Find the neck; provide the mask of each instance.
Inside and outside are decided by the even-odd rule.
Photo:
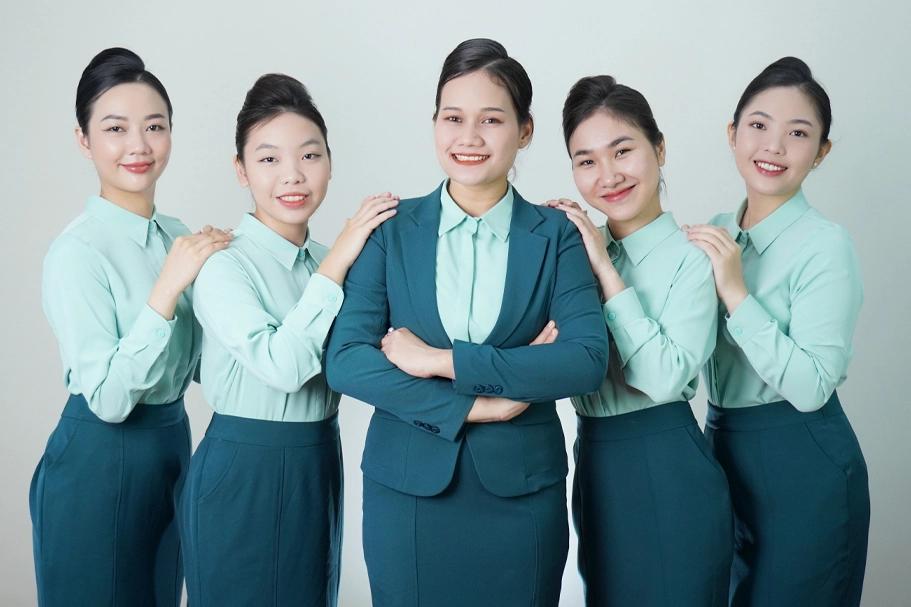
[[[662,214],[662,209],[660,205],[660,201],[656,198],[653,202],[646,207],[643,211],[631,219],[624,221],[608,221],[608,228],[612,236],[616,240],[621,240],[649,224]]]
[[[743,214],[740,220],[740,229],[748,230],[761,222],[779,208],[797,193],[796,191],[787,194],[777,195],[768,195],[752,192],[748,190],[747,200],[747,204]]]
[[[140,192],[128,192],[114,188],[108,187],[102,184],[100,194],[101,197],[132,213],[139,215],[148,219],[151,218],[154,211],[154,187],[148,191]]]
[[[450,179],[448,183],[448,192],[457,205],[467,214],[472,217],[481,217],[500,201],[508,190],[508,182],[505,176],[499,181],[471,186],[460,184]]]
[[[308,233],[308,223],[298,224],[291,224],[277,221],[255,209],[253,216],[270,229],[291,243],[298,247],[302,247],[306,241]]]

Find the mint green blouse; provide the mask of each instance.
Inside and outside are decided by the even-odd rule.
[[[220,414],[271,421],[319,421],[332,416],[337,410],[340,396],[328,388],[322,369],[324,342],[344,299],[341,287],[328,278],[315,272],[328,250],[308,237],[303,247],[297,247],[247,213],[236,230],[230,247],[213,255],[205,264],[195,283],[194,309],[203,329],[201,381],[207,401]]]
[[[618,415],[666,403],[690,399],[695,395],[699,372],[711,354],[715,344],[717,301],[711,264],[707,256],[688,241],[670,213],[663,213],[650,223],[621,240],[614,240],[606,226],[601,228],[606,240],[608,253],[627,288],[603,304],[604,319],[612,339],[606,378],[597,392],[575,397],[571,400],[580,415],[598,417]]]
[[[720,305],[717,348],[704,370],[711,403],[721,407],[745,407],[786,400],[802,411],[812,411],[822,407],[835,389],[844,381],[852,352],[852,338],[863,298],[860,268],[852,241],[846,230],[826,219],[808,204],[802,192],[796,195],[750,230],[741,230],[738,223],[745,209],[745,202],[738,212],[715,216],[711,223],[726,228],[741,247],[745,283],[750,294],[729,317]]]
[[[439,314],[444,328],[450,339],[476,343],[484,342],[494,327],[501,309],[505,283],[509,245],[509,235],[514,197],[512,186],[508,186],[507,194],[482,216],[474,218],[465,213],[449,195],[448,184],[441,189],[441,213],[436,261],[436,291]]]
[[[167,404],[180,398],[192,380],[199,357],[201,332],[192,315],[191,290],[187,289],[179,298],[173,319],[168,322],[146,304],[174,238],[191,233],[178,219],[154,212],[150,220],[97,196],[89,197],[85,210],[53,242],[45,259],[42,278],[42,306],[59,343],[66,387],[70,393],[83,395],[93,413],[105,422],[122,422],[137,404]]]

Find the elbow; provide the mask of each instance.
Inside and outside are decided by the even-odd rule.
[[[789,400],[794,408],[803,413],[808,413],[816,411],[822,408],[828,401],[834,391],[834,385],[830,390],[820,384],[817,389]]]
[[[606,376],[608,360],[607,350],[588,348],[588,364],[583,366],[580,381],[583,390],[579,393],[587,393],[596,392],[600,387]]]
[[[132,407],[128,409],[118,408],[106,408],[101,406],[96,402],[89,402],[89,408],[101,421],[112,424],[119,424],[125,421],[129,416],[132,410]]]

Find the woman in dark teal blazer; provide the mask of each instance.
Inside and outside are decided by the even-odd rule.
[[[364,546],[374,605],[557,606],[568,545],[565,481],[567,466],[563,434],[555,409],[555,399],[597,390],[606,369],[607,337],[595,285],[579,233],[561,212],[527,203],[506,179],[517,152],[532,138],[531,85],[523,68],[494,40],[468,40],[448,56],[440,78],[434,119],[437,156],[449,179],[428,196],[401,201],[397,215],[374,232],[345,281],[346,298],[329,341],[326,374],[331,387],[377,407],[368,432],[362,464],[364,475]]]

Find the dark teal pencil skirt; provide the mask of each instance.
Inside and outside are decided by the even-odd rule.
[[[586,605],[590,607],[620,606],[653,607],[726,607],[732,554],[732,515],[727,480],[698,427],[688,402],[675,402],[616,416],[600,418],[578,416],[578,434],[574,449],[576,468],[573,486],[573,519],[579,542],[578,561],[585,588]]]
[[[489,493],[481,484],[468,446],[463,441],[451,484],[440,494],[427,498],[398,492],[364,476],[363,531],[364,549],[374,607],[557,607],[568,548],[568,532],[565,482],[560,482],[532,494],[506,498]]]
[[[182,399],[166,405],[138,405],[123,423],[105,423],[92,413],[82,395],[71,395],[33,476],[29,497],[39,606],[44,607],[102,606],[179,606],[183,576],[175,520],[176,498],[181,489],[190,457],[190,433]]]
[[[860,605],[866,560],[870,510],[867,468],[858,442],[835,393],[821,410],[804,414],[785,401],[752,407],[723,409],[710,405],[706,429],[707,438],[729,478],[735,515],[735,554],[731,579],[731,605],[735,607],[847,607]]]
[[[180,501],[180,534],[183,545],[189,604],[193,607],[218,607],[248,605],[260,607],[330,607],[337,604],[342,536],[343,495],[342,458],[337,415],[320,422],[285,422],[250,419],[214,413],[205,437],[192,458],[186,487]]]

